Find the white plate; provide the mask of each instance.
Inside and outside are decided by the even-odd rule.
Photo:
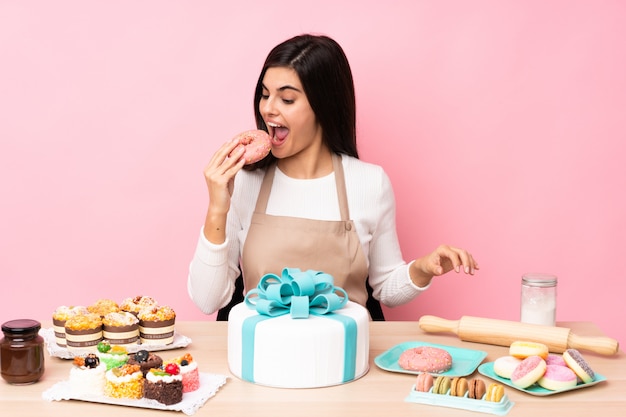
[[[188,346],[193,341],[188,337],[175,332],[173,343],[165,345],[143,345],[139,343],[127,347],[128,353],[134,353],[140,350],[155,351],[171,350]],[[39,333],[44,339],[50,356],[66,359],[73,359],[76,354],[65,347],[59,346],[56,342],[53,328],[48,328],[46,329],[41,329]],[[85,350],[81,351],[77,351],[79,355],[89,352],[95,352],[95,349]]]
[[[183,398],[180,403],[169,405],[162,404],[155,400],[147,399],[121,399],[113,398],[102,395],[74,395],[71,391],[69,381],[62,381],[57,383],[47,390],[42,395],[43,399],[50,401],[73,400],[77,400],[105,404],[155,409],[159,410],[180,411],[187,415],[192,415],[207,402],[209,398],[215,396],[220,387],[226,383],[227,376],[215,374],[199,373],[200,385],[199,389],[195,391],[187,393],[183,393]]]

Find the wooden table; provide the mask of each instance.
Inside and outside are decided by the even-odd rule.
[[[487,351],[486,363],[507,354],[508,348],[465,342],[450,334],[429,334],[422,332],[416,322],[370,322],[370,371],[363,378],[341,386],[312,389],[281,389],[264,387],[241,381],[230,374],[227,364],[227,322],[181,322],[176,324],[178,332],[191,338],[193,342],[183,350],[162,352],[164,357],[179,355],[186,351],[190,352],[199,363],[201,372],[228,375],[227,383],[194,415],[205,416],[306,416],[444,416],[492,415],[450,408],[404,402],[415,380],[414,376],[381,370],[373,362],[375,357],[398,343],[415,340]],[[622,350],[612,357],[581,351],[595,371],[605,376],[608,380],[591,387],[544,397],[534,396],[506,387],[506,393],[515,404],[507,416],[541,416],[545,415],[574,416],[626,416],[626,356]],[[73,401],[59,401],[49,402],[42,399],[42,392],[57,382],[67,379],[72,362],[46,355],[46,373],[40,382],[26,386],[12,386],[0,380],[0,407],[2,416],[44,417],[49,416],[155,416],[155,410]],[[566,322],[558,324],[582,336],[598,336],[603,334],[594,324],[587,322]],[[160,412],[166,415],[185,415],[181,413]],[[476,372],[473,376],[489,380]],[[45,328],[51,324],[43,322]]]

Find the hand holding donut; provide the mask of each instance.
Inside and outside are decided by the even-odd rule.
[[[462,271],[472,276],[479,267],[477,263],[469,252],[463,249],[454,247],[447,245],[441,245],[430,254],[416,260],[412,265],[410,274],[415,284],[421,287],[428,285],[433,276],[439,276],[454,270],[458,273]]]
[[[230,208],[230,201],[233,189],[235,176],[244,165],[254,163],[267,156],[271,148],[271,140],[266,132],[259,130],[254,130],[241,133],[228,142],[224,143],[216,152],[204,170],[204,174],[209,194],[209,206],[204,227],[204,235],[211,242],[219,244],[225,240],[225,230],[227,214]]]

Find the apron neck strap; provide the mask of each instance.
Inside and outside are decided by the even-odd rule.
[[[335,153],[332,153],[332,160],[340,211],[342,221],[347,221],[350,219],[344,175],[343,166],[341,160],[341,156]],[[255,212],[262,213],[266,212],[267,206],[277,164],[275,163],[266,169],[266,170],[257,200],[256,205]]]

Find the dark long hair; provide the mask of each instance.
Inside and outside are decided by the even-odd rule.
[[[254,113],[258,129],[268,130],[259,110],[259,103],[261,99],[263,79],[268,68],[275,67],[285,67],[294,69],[298,75],[309,103],[322,129],[322,139],[332,152],[345,154],[358,158],[356,139],[356,108],[354,84],[351,69],[345,53],[339,44],[328,36],[304,34],[289,39],[273,48],[267,57],[259,77],[254,94]],[[264,168],[277,159],[270,153],[265,159],[249,166],[249,169]]]

